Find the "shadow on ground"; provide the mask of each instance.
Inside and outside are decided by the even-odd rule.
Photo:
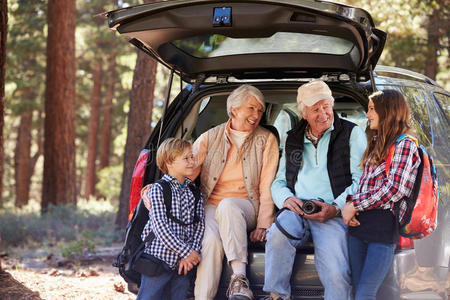
[[[14,300],[18,299],[31,300],[40,300],[39,292],[35,292],[31,290],[13,278],[11,274],[5,271],[0,270],[0,295],[3,300]]]

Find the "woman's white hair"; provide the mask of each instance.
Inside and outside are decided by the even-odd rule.
[[[265,111],[265,104],[264,97],[261,91],[252,85],[244,84],[237,88],[228,96],[227,101],[227,112],[229,117],[232,118],[233,116],[231,110],[233,108],[238,108],[248,101],[250,97],[254,97],[263,107]]]

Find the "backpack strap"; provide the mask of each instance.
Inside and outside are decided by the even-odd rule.
[[[195,209],[194,216],[194,223],[198,223],[200,220],[200,219],[197,213],[197,210],[200,198],[201,198],[201,192],[199,188],[194,183],[188,185],[189,189],[190,189],[194,196],[195,201],[194,204]],[[203,203],[199,204],[202,205],[203,205]]]
[[[389,171],[395,151],[395,146],[402,140],[407,137],[411,139],[415,142],[416,146],[419,147],[419,146],[418,142],[416,138],[410,135],[406,134],[403,134],[399,136],[395,142],[390,148],[387,155],[386,159],[386,163],[385,172],[386,176],[388,175]]]
[[[403,135],[399,136],[395,142],[390,148],[387,155],[386,160],[385,173],[388,177],[390,167],[394,156],[395,150],[396,145],[402,140],[408,137],[409,138],[414,141],[419,149],[419,153],[421,157],[421,160],[423,160],[422,156],[418,142],[416,138],[410,135],[406,134],[401,134]],[[397,201],[394,205],[394,214],[396,218],[396,226],[401,226],[409,221],[411,217],[411,209],[408,214],[409,215],[405,215],[401,221],[400,218],[401,203],[403,201]],[[417,199],[417,194],[419,190],[419,185],[418,187],[416,183],[414,186],[413,193],[411,196],[415,195],[413,199]],[[422,171],[419,170],[417,175],[417,179],[422,177]]]
[[[200,197],[200,190],[197,188],[189,184],[189,188],[193,194],[195,199],[195,209],[194,218],[193,222],[186,223],[178,219],[174,216],[173,216],[171,212],[172,202],[172,190],[169,182],[166,181],[162,179],[159,180],[155,182],[159,184],[162,186],[163,192],[164,201],[166,208],[166,213],[167,217],[176,223],[185,226],[191,225],[200,221],[200,219],[197,214],[197,205],[199,201]]]
[[[162,179],[159,180],[155,182],[159,184],[162,186],[164,202],[166,209],[166,214],[169,216],[171,210],[172,202],[172,193],[170,183]]]

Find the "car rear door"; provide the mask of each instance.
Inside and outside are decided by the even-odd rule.
[[[386,34],[375,27],[370,14],[361,9],[330,2],[306,0],[213,1],[197,0],[173,0],[153,3],[107,12],[109,26],[121,34],[130,37],[130,42],[178,73],[186,81],[193,81],[201,74],[208,76],[233,76],[237,78],[284,78],[317,77],[326,74],[340,75],[349,80],[365,81],[369,78],[370,70],[374,68],[384,47]]]

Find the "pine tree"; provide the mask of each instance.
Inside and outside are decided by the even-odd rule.
[[[121,190],[119,198],[119,209],[116,219],[116,225],[123,229],[127,224],[127,220],[131,179],[133,170],[140,151],[142,149],[149,134],[150,128],[153,105],[157,62],[149,56],[143,52],[139,50],[137,58],[132,87],[130,94],[130,110],[128,116],[128,120],[127,137],[124,156],[124,165],[122,177]]]
[[[3,131],[4,123],[5,85],[5,76],[6,54],[7,26],[8,18],[7,0],[0,0],[0,207],[4,206],[3,205],[2,195],[3,187]]]
[[[42,212],[46,211],[49,205],[72,204],[76,204],[77,197],[75,175],[75,35],[76,9],[75,0],[48,0],[48,11],[47,68],[45,114],[44,166],[43,188],[42,195]]]

